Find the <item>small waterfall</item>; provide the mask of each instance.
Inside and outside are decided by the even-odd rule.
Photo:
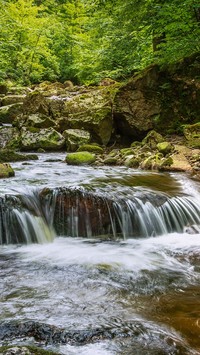
[[[8,195],[0,199],[0,244],[23,243],[42,243],[51,242],[58,235],[74,237],[85,237],[87,238],[96,237],[107,240],[121,238],[133,238],[155,236],[175,232],[181,233],[188,228],[196,226],[192,231],[199,231],[200,221],[200,202],[195,198],[184,196],[170,197],[165,194],[157,193],[143,189],[129,189],[120,193],[114,189],[109,191],[93,190],[88,191],[83,189],[71,188],[64,188],[48,189],[47,188],[40,190],[33,190],[16,196]]]
[[[55,202],[54,225],[56,230],[59,235],[65,235],[75,237],[99,237],[107,239],[144,237],[161,235],[173,232],[183,232],[186,227],[190,227],[194,225],[200,226],[200,203],[196,200],[185,196],[179,197],[169,197],[165,194],[143,191],[130,193],[126,195],[114,194],[110,190],[110,194],[100,194],[99,192],[83,191],[76,189],[58,189],[55,193]]]
[[[3,198],[0,198],[0,244],[41,243],[51,242],[55,237],[55,232],[53,226],[52,210],[53,202],[51,206],[47,203],[51,201],[49,199],[46,204],[42,206],[39,196],[39,192],[36,190],[32,190],[29,194],[17,195],[18,196],[7,195]]]

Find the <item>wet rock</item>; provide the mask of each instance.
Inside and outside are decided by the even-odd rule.
[[[22,128],[21,131],[21,149],[24,150],[36,150],[40,148],[47,150],[60,150],[64,147],[65,143],[65,140],[63,136],[53,128],[40,129],[34,128]]]
[[[38,158],[38,156],[34,154],[29,154],[23,155],[25,154],[20,154],[12,150],[4,149],[0,149],[0,162],[9,162],[22,161],[33,160],[37,160]]]
[[[10,164],[7,163],[3,164],[0,163],[0,178],[4,178],[13,177],[15,174],[13,169]]]
[[[89,153],[91,152],[83,151],[82,152],[78,152],[72,153],[67,154],[66,159],[67,164],[72,165],[89,165],[95,162],[96,158],[95,154]]]
[[[89,143],[91,138],[90,134],[88,131],[76,129],[68,129],[63,132],[63,136],[65,137],[66,141],[67,151],[71,152],[76,151],[79,147],[81,145]]]

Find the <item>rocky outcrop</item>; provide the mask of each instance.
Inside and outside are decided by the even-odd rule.
[[[162,68],[157,65],[152,66],[130,79],[128,83],[121,87],[115,97],[114,104],[114,120],[117,131],[125,141],[137,139],[142,139],[150,129],[156,129],[158,132],[167,134],[182,132],[182,128],[184,124],[198,123],[200,115],[200,92],[199,69],[199,53],[198,55],[187,58],[171,67]]]

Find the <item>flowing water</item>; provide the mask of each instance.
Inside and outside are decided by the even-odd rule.
[[[52,336],[43,341],[27,333],[10,336],[0,329],[0,344],[36,344],[46,349],[51,349],[61,354],[97,354],[101,355],[120,354],[200,354],[200,194],[199,183],[190,179],[184,174],[174,174],[139,171],[122,167],[78,167],[68,166],[62,162],[64,154],[39,155],[39,161],[12,164],[16,172],[16,176],[10,179],[0,180],[0,234],[1,238],[0,255],[0,312],[1,326],[15,322],[21,325],[28,321],[36,325],[44,324],[43,332],[49,333],[49,324],[70,333],[71,341],[65,341],[64,335],[56,342]]]

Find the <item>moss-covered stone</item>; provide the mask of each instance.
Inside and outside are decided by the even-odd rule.
[[[167,155],[168,153],[172,152],[173,148],[172,144],[169,142],[160,142],[162,143],[158,143],[157,146],[158,151],[162,153],[163,155]]]
[[[85,145],[81,145],[78,149],[77,151],[79,152],[83,151],[87,151],[92,153],[101,154],[102,154],[104,150],[103,149],[103,148],[97,145],[87,144],[83,144]]]
[[[30,129],[26,128],[22,128],[21,133],[21,149],[24,150],[36,150],[40,148],[47,150],[59,150],[63,148],[65,144],[65,140],[63,136],[53,128],[41,129],[41,130],[34,128]]]
[[[13,169],[10,164],[7,163],[3,164],[0,163],[0,178],[4,178],[13,177],[15,174]]]
[[[38,158],[38,156],[34,154],[30,154],[24,155],[25,154],[20,154],[12,150],[4,149],[0,149],[0,162],[11,162],[22,161],[33,160],[37,160]]]
[[[157,144],[163,142],[164,140],[164,139],[161,134],[160,134],[154,130],[151,130],[142,141],[142,144],[145,145],[147,144],[151,149],[155,149],[157,148]]]
[[[122,156],[132,155],[133,153],[133,149],[131,148],[122,148],[124,149],[120,149],[120,154],[121,152]]]
[[[4,126],[0,127],[0,148],[17,149],[20,147],[21,138],[20,135],[20,131],[16,128],[7,126]]]
[[[135,155],[129,155],[131,156],[127,156],[124,162],[125,166],[133,168],[138,168],[140,163],[140,159],[139,158],[134,156]]]
[[[95,154],[93,154],[89,152],[85,151],[86,152],[79,152],[69,153],[66,157],[66,162],[70,165],[89,165],[95,162],[96,158]]]
[[[63,132],[63,136],[65,137],[66,141],[67,151],[72,152],[77,150],[79,146],[89,143],[91,138],[90,134],[88,131],[77,129],[68,129]],[[86,148],[85,150],[87,150]]]
[[[17,103],[9,105],[0,107],[0,123],[12,123],[16,117],[17,116],[20,114],[21,114],[23,105],[22,103]]]
[[[192,147],[193,148],[200,148],[200,124],[198,121],[198,123],[191,125],[185,125],[183,131],[184,135],[187,140],[188,146]]]
[[[105,165],[117,165],[118,161],[117,158],[109,156],[105,158],[103,162]]]

